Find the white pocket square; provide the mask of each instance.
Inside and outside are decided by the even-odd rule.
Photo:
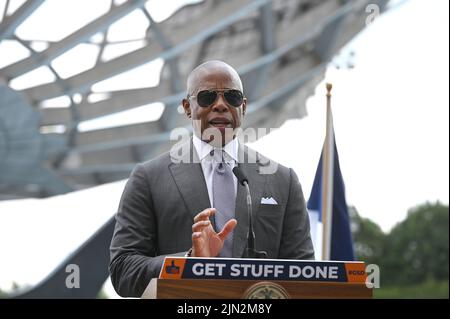
[[[276,200],[272,197],[268,198],[270,197],[262,197],[261,201],[261,205],[262,204],[277,205],[278,204]]]

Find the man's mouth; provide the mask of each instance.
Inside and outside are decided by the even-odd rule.
[[[222,128],[231,127],[231,121],[225,118],[214,118],[208,122],[209,124],[210,125],[215,127]]]

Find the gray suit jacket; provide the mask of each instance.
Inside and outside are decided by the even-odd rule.
[[[110,248],[111,258],[109,268],[113,286],[120,296],[140,297],[152,277],[158,277],[165,255],[184,255],[191,246],[192,225],[194,216],[206,208],[211,207],[201,166],[191,140],[189,144],[182,146],[190,151],[184,153],[181,163],[176,163],[172,155],[178,152],[166,153],[143,164],[138,164],[131,174],[124,190],[116,217],[116,225]],[[268,258],[291,259],[313,259],[314,255],[310,232],[309,220],[301,187],[297,177],[293,170],[280,165],[274,174],[260,174],[260,169],[270,163],[268,159],[256,152],[256,160],[244,162],[239,155],[240,167],[247,176],[252,198],[253,220],[256,239],[255,248],[268,252]],[[238,185],[235,214],[238,223],[234,231],[233,257],[241,258],[246,247],[248,224],[245,187]],[[261,204],[261,197],[272,197],[277,201],[278,205]],[[240,146],[240,153],[247,157],[249,148]],[[191,158],[195,163],[186,163]]]

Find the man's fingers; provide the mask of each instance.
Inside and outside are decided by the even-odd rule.
[[[201,250],[203,247],[203,245],[201,241],[201,232],[193,232],[192,235],[192,247],[194,252],[196,252],[201,251]]]
[[[194,218],[194,223],[204,220],[208,220],[210,216],[214,215],[215,211],[215,208],[208,208],[197,214]]]
[[[201,237],[201,232],[196,232],[192,233],[192,239],[195,240]]]
[[[192,228],[192,232],[194,233],[196,232],[200,232],[206,227],[210,225],[212,223],[208,220],[204,220],[197,222],[193,224]]]
[[[221,240],[224,241],[228,235],[232,232],[237,224],[237,220],[235,219],[231,219],[225,224],[222,230],[218,235]]]

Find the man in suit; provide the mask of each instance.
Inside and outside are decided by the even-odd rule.
[[[252,199],[254,231],[256,236],[255,249],[267,251],[267,258],[294,259],[314,259],[307,209],[299,181],[293,170],[277,164],[276,171],[270,174],[262,174],[263,168],[271,161],[241,144],[236,137],[236,131],[240,128],[246,111],[247,103],[239,75],[232,67],[222,61],[209,61],[195,68],[188,77],[187,86],[188,95],[183,101],[184,112],[192,121],[194,135],[186,144],[177,145],[169,152],[142,164],[138,164],[131,174],[123,193],[116,217],[116,224],[111,246],[111,260],[109,268],[113,285],[120,296],[140,297],[152,278],[158,277],[165,256],[222,257],[241,258],[246,248],[248,224],[245,189],[230,171],[237,164],[248,178]]]

